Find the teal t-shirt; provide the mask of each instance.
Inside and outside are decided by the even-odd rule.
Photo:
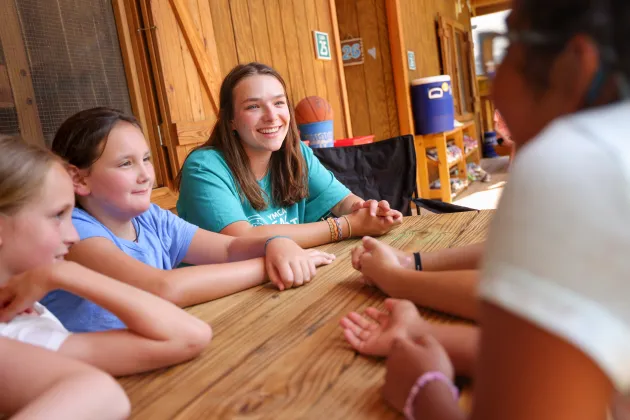
[[[207,230],[219,232],[232,223],[239,221],[247,221],[253,226],[272,224],[297,224],[315,222],[326,216],[334,206],[346,197],[351,192],[330,173],[313,154],[309,147],[300,142],[302,155],[304,156],[308,169],[308,197],[289,207],[280,208],[268,203],[268,207],[261,211],[254,210],[249,202],[242,202],[239,193],[238,185],[221,152],[213,148],[201,149],[194,152],[187,159],[182,170],[181,186],[177,207],[178,215],[185,220]],[[272,197],[270,173],[258,182],[268,197]]]

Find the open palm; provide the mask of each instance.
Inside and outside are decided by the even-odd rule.
[[[392,344],[396,338],[409,338],[412,330],[416,331],[426,325],[428,330],[429,325],[419,314],[414,304],[408,301],[395,299],[386,299],[385,304],[387,312],[382,311],[372,307],[366,308],[365,317],[353,311],[339,321],[344,331],[344,336],[354,349],[363,354],[377,356],[385,356],[389,354]]]

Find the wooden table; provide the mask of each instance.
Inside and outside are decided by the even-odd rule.
[[[341,317],[354,310],[362,310],[368,306],[381,306],[385,296],[380,292],[357,281],[358,273],[351,268],[349,253],[358,241],[351,240],[320,247],[337,255],[337,259],[332,265],[319,270],[316,278],[307,286],[280,292],[268,285],[261,286],[208,303],[189,308],[190,312],[212,325],[215,337],[208,348],[195,360],[172,368],[120,379],[132,402],[134,419],[199,419],[232,418],[279,419],[388,419],[401,417],[383,402],[380,392],[385,372],[384,361],[357,355],[345,341],[338,323]],[[427,251],[475,243],[484,240],[492,210],[444,215],[407,217],[402,225],[380,239],[398,248]],[[426,316],[439,322],[450,322],[448,317],[423,310]]]

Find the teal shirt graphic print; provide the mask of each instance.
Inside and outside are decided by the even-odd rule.
[[[253,226],[276,224],[297,224],[315,222],[328,215],[333,207],[347,196],[351,192],[333,176],[316,158],[309,147],[300,142],[302,152],[308,168],[308,184],[309,196],[289,207],[276,207],[268,201],[268,208],[260,211],[255,210],[248,201],[243,202],[239,195],[236,181],[220,151],[212,148],[201,149],[192,153],[186,161],[182,170],[182,179],[179,198],[177,204],[178,215],[187,221],[207,230],[219,232],[229,225],[238,221],[247,221]],[[258,182],[262,190],[271,198],[271,177],[269,173]]]

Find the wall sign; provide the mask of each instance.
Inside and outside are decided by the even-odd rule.
[[[415,53],[412,51],[407,51],[408,65],[409,69],[412,70],[416,70],[416,68]]]
[[[331,52],[330,48],[329,37],[327,33],[317,31],[313,31],[315,45],[316,57],[317,59],[326,60],[331,60]]]
[[[344,66],[358,65],[364,63],[364,56],[362,38],[355,38],[341,41],[342,59]]]

